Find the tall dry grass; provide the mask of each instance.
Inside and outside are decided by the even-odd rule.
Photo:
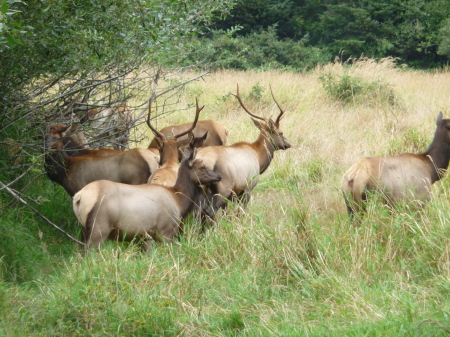
[[[245,103],[254,113],[268,117],[277,115],[278,110],[271,97],[269,86],[273,89],[274,94],[286,112],[281,124],[287,138],[295,145],[288,151],[278,151],[270,168],[262,177],[268,179],[274,174],[282,174],[287,178],[298,177],[299,190],[304,196],[306,202],[312,213],[333,209],[338,212],[344,212],[339,189],[341,174],[357,159],[366,156],[379,156],[412,151],[425,151],[433,136],[438,112],[442,111],[445,117],[450,117],[450,98],[448,94],[450,79],[448,72],[429,72],[409,71],[395,66],[394,59],[384,59],[378,62],[371,59],[357,59],[344,64],[337,62],[321,67],[310,73],[300,74],[277,71],[255,72],[218,71],[188,85],[179,103],[179,110],[194,104],[196,96],[205,107],[200,118],[217,120],[229,129],[229,144],[240,141],[255,141],[258,131],[231,93],[235,93],[238,83]],[[328,97],[319,78],[325,74],[332,74],[336,76],[348,75],[358,77],[367,81],[382,81],[390,86],[396,98],[396,105],[374,104],[344,104]],[[194,108],[159,120],[161,126],[192,121]],[[261,100],[248,98],[256,86],[262,88]],[[421,143],[415,148],[408,147],[407,141]],[[194,75],[190,73],[183,76],[186,80]],[[315,181],[312,185],[310,177],[316,174]],[[148,139],[140,145],[146,146]],[[268,196],[260,195],[263,200]]]

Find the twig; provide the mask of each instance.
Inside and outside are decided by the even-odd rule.
[[[98,86],[101,84],[110,82],[118,78],[125,76],[137,68],[138,67],[134,67],[122,74],[115,76],[114,77],[99,81],[99,82],[94,84],[88,85],[79,89],[63,94],[37,105],[36,107],[24,114],[14,119],[5,125],[0,129],[0,133],[2,131],[19,120],[20,120],[26,117],[35,111],[39,108],[45,106],[54,102],[66,96],[73,95],[83,90]]]
[[[7,185],[2,185],[4,186],[0,188],[0,192],[3,189],[9,188],[7,187],[13,184],[23,177],[33,166],[30,166],[25,172],[12,181],[7,184]]]
[[[26,206],[39,216],[45,221],[57,230],[73,241],[79,244],[84,246],[85,244],[82,242],[78,240],[53,223],[42,214],[30,205],[17,194],[5,185],[0,181],[0,187],[1,187],[10,193],[13,197]]]

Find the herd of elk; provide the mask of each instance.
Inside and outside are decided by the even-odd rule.
[[[181,221],[195,207],[194,201],[199,190],[196,185],[213,183],[221,180],[220,176],[212,170],[206,168],[204,164],[195,157],[195,148],[191,153],[186,148],[185,156],[180,165],[175,186],[169,187],[154,184],[128,185],[105,180],[96,181],[88,185],[75,195],[73,199],[73,207],[75,214],[82,226],[83,237],[86,245],[85,250],[92,246],[98,248],[108,238],[113,240],[122,239],[126,241],[138,240],[142,242],[144,250],[147,250],[152,241],[164,239],[170,241],[178,232],[182,225]]]
[[[440,111],[436,123],[436,129],[433,141],[426,152],[419,154],[406,153],[393,157],[370,157],[364,158],[353,164],[343,176],[341,184],[349,216],[351,217],[362,212],[369,193],[381,192],[385,202],[391,205],[399,201],[414,201],[425,202],[430,199],[431,185],[442,178],[449,165],[450,155],[450,119],[444,119]]]
[[[254,114],[243,104],[238,85],[235,97],[261,133],[254,142],[240,142],[226,146],[228,131],[220,124],[212,120],[198,121],[199,115],[204,107],[199,107],[197,99],[194,122],[176,126],[165,127],[159,131],[151,124],[152,99],[149,100],[147,124],[155,136],[148,149],[137,149],[122,151],[108,149],[92,150],[84,148],[84,140],[78,138],[76,126],[69,127],[56,124],[49,125],[46,130],[45,144],[49,149],[46,154],[45,161],[48,176],[63,186],[73,198],[73,209],[82,226],[86,249],[92,246],[98,248],[107,239],[139,240],[147,250],[153,240],[172,240],[182,227],[182,222],[190,212],[202,215],[202,219],[214,218],[216,213],[226,206],[227,200],[238,200],[244,204],[248,202],[261,174],[268,168],[277,150],[284,150],[291,147],[280,128],[280,122],[285,112],[271,91],[272,97],[280,112],[275,120]],[[406,153],[393,157],[366,157],[352,165],[342,178],[342,189],[349,216],[363,212],[369,193],[381,192],[386,203],[391,204],[398,201],[427,201],[430,197],[431,185],[440,179],[450,164],[450,119],[444,119],[440,112],[437,119],[434,139],[426,152],[419,154]]]

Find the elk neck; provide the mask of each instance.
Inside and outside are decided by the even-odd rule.
[[[196,192],[196,187],[191,179],[190,174],[189,162],[185,158],[182,162],[179,168],[178,173],[177,180],[174,186],[171,188],[174,192],[175,201],[176,200],[180,210],[180,214],[182,218],[186,216],[188,212],[192,210],[194,203]]]
[[[446,136],[441,134],[444,132],[438,128],[436,132],[433,140],[427,151],[422,154],[429,162],[431,166],[432,178],[432,183],[441,179],[443,175],[444,171],[446,171],[449,165],[450,157],[450,143]]]
[[[66,176],[66,172],[70,163],[70,158],[65,151],[62,144],[62,140],[57,140],[45,156],[45,166],[47,173],[48,177],[53,181],[60,183],[62,186]]]
[[[168,142],[164,147],[162,152],[160,154],[160,165],[163,166],[173,165],[177,166],[178,164],[178,146],[176,142],[174,143],[170,143]]]
[[[261,174],[269,167],[275,151],[275,148],[270,140],[270,135],[263,131],[261,131],[259,136],[257,140],[253,143],[251,145],[253,149],[257,155]]]

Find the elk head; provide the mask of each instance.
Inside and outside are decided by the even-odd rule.
[[[198,99],[196,99],[196,112],[194,121],[191,127],[187,130],[178,134],[174,134],[173,138],[168,139],[163,134],[153,127],[150,121],[151,111],[152,97],[149,101],[149,110],[147,118],[147,124],[155,136],[155,140],[158,146],[160,154],[160,163],[163,164],[168,156],[173,157],[173,151],[178,151],[178,149],[188,147],[191,151],[197,142],[204,142],[204,137],[206,139],[207,133],[199,140],[196,139],[191,131],[195,128],[198,121],[199,115],[204,106],[199,107],[198,103]],[[189,134],[189,138],[182,140],[177,140],[180,138],[188,134]],[[181,161],[181,154],[179,158]]]
[[[44,149],[47,150],[54,147],[56,142],[62,138],[62,134],[70,127],[62,124],[48,124],[50,125],[46,125],[43,127]]]
[[[184,151],[180,151],[184,159],[182,160],[188,160],[188,165],[190,169],[190,175],[191,181],[195,184],[193,185],[198,185],[214,183],[221,181],[222,177],[213,170],[207,168],[202,159],[196,159],[197,149],[193,147],[190,150],[186,149]]]
[[[241,106],[252,118],[252,120],[256,127],[260,130],[262,135],[269,141],[276,151],[279,149],[284,150],[290,148],[291,144],[287,141],[279,127],[280,125],[280,121],[284,115],[284,111],[274,96],[271,88],[272,97],[279,109],[280,113],[274,122],[271,118],[267,119],[252,113],[246,108],[240,96],[239,91],[239,86],[237,86],[237,94],[235,95],[233,94],[238,100]],[[258,121],[261,120],[262,122]]]

